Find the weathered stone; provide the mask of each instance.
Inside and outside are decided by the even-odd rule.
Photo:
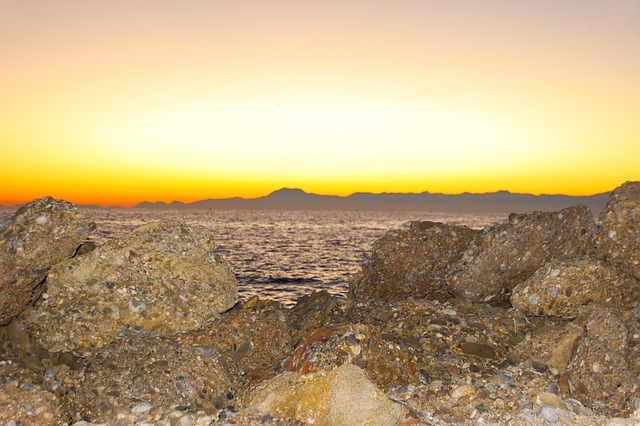
[[[518,344],[509,354],[507,358],[514,363],[528,363],[532,364],[539,363],[543,364],[553,369],[557,370],[557,374],[565,374],[567,366],[572,354],[576,342],[583,334],[583,327],[574,323],[570,323],[561,326],[555,325],[545,325],[528,334],[525,339]]]
[[[51,267],[66,258],[73,256],[82,242],[94,228],[94,224],[83,218],[72,204],[45,196],[22,207],[12,216],[0,224],[0,324],[4,325],[23,311],[34,296],[40,293],[34,289],[42,283]]]
[[[517,285],[525,281],[541,267],[551,261],[579,257],[592,251],[595,223],[589,209],[584,206],[573,206],[554,213],[538,212],[526,214],[512,214],[507,221],[496,227],[486,228],[481,235],[474,240],[458,262],[451,266],[449,277],[450,290],[459,297],[474,301],[480,301],[498,304],[507,301],[512,289]]]
[[[633,399],[640,397],[640,371],[634,370],[634,364],[629,362],[628,330],[621,318],[621,312],[614,308],[601,307],[592,310],[585,323],[586,332],[575,348],[567,369],[572,394],[597,412],[616,416],[623,415],[628,416],[633,410]]]
[[[61,391],[66,397],[71,413],[79,413],[81,419],[96,422],[107,422],[115,420],[120,413],[129,412],[140,415],[148,412],[163,411],[172,406],[182,406],[186,410],[199,410],[212,415],[229,406],[235,406],[243,391],[244,383],[238,372],[230,368],[219,354],[213,351],[205,353],[200,348],[159,337],[154,338],[133,336],[118,341],[102,348],[95,353],[83,375],[63,381]]]
[[[213,240],[206,232],[194,229],[176,221],[164,221],[141,226],[125,237],[113,240],[83,256],[62,262],[52,269],[47,278],[47,292],[43,294],[41,303],[22,318],[36,342],[51,352],[73,351],[79,356],[88,356],[95,350],[117,339],[136,333],[152,333],[156,335],[168,335],[178,331],[186,331],[200,328],[216,318],[218,312],[226,310],[237,302],[237,283],[229,265],[213,252],[215,245]]]
[[[550,262],[523,283],[516,286],[511,297],[511,304],[525,315],[533,315],[571,318],[577,315],[581,307],[593,303],[622,307],[630,307],[640,299],[640,284],[633,277],[606,263],[589,257],[582,257],[573,259]]]
[[[627,182],[612,192],[610,201],[600,215],[599,220],[599,229],[596,240],[597,252],[601,258],[625,271],[640,281],[640,182]]]
[[[451,263],[459,258],[470,242],[480,232],[466,227],[425,221],[406,222],[399,230],[391,231],[374,243],[369,262],[353,277],[350,283],[349,297],[354,300],[365,300],[372,299],[389,301],[406,299],[406,297],[435,299],[444,302],[451,296],[445,283],[445,276]]]
[[[344,300],[338,300],[327,291],[323,290],[321,291],[315,291],[308,295],[303,296],[297,300],[295,306],[291,309],[289,314],[291,325],[293,342],[296,344],[303,340],[307,334],[327,324],[340,322],[343,315]]]
[[[247,379],[254,382],[270,378],[282,371],[284,361],[292,351],[291,333],[286,309],[280,304],[272,301],[260,300],[256,297],[237,305],[232,309],[222,314],[221,318],[204,328],[193,332],[183,333],[177,336],[178,341],[200,347],[203,352],[214,350],[218,352],[231,362],[235,363],[244,373]]]
[[[354,425],[358,424],[381,425],[395,425],[403,411],[402,406],[389,400],[367,377],[363,370],[353,365],[345,365],[329,372],[321,372],[305,375],[295,372],[285,372],[262,384],[251,393],[249,400],[249,408],[271,414],[292,417],[304,423],[318,425]]]
[[[0,408],[0,425],[62,425],[66,424],[61,404],[55,395],[29,380],[28,375],[21,372],[19,367],[3,361],[0,365]]]

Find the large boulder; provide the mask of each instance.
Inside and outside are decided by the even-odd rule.
[[[199,410],[213,416],[223,409],[237,404],[244,386],[242,377],[216,352],[176,342],[172,339],[157,337],[132,336],[105,346],[96,352],[82,375],[69,375],[62,382],[60,393],[64,395],[71,413],[79,413],[79,419],[96,422],[112,422],[122,413],[146,413],[152,411],[163,411],[174,406],[181,406],[183,410]]]
[[[586,206],[573,206],[557,212],[536,212],[525,214],[511,214],[508,221],[496,227],[486,228],[481,235],[472,242],[459,261],[452,266],[448,281],[451,290],[456,296],[473,301],[481,301],[493,304],[499,304],[507,301],[513,288],[527,279],[548,262],[582,256],[592,251],[594,235],[596,226],[590,211]]]
[[[369,299],[389,301],[396,300],[403,300],[408,297],[433,299],[445,301],[450,297],[445,280],[449,265],[459,258],[473,238],[481,232],[462,226],[449,225],[425,221],[406,222],[399,230],[391,231],[374,243],[369,262],[351,279],[349,297],[354,300],[365,300]]]
[[[345,365],[328,372],[323,371],[305,375],[295,372],[285,372],[258,386],[249,397],[248,408],[273,415],[291,417],[307,424],[322,425],[395,425],[403,413],[402,406],[389,400],[368,378],[363,370],[353,365]]]
[[[627,182],[612,192],[610,201],[600,215],[599,220],[599,230],[596,241],[598,254],[606,261],[620,268],[640,280],[640,182]]]
[[[526,315],[540,315],[565,318],[571,318],[577,316],[582,307],[591,303],[631,308],[640,298],[640,284],[631,276],[604,262],[586,256],[579,258],[550,262],[539,270],[531,277],[523,283],[516,286],[511,297],[512,305]]]
[[[5,325],[13,318],[21,313],[34,296],[40,294],[36,289],[44,280],[51,267],[66,258],[73,256],[82,242],[95,227],[95,224],[82,217],[71,203],[54,199],[50,197],[43,197],[21,207],[15,214],[0,223],[0,325]]]
[[[577,342],[567,369],[571,394],[597,412],[613,416],[628,416],[633,412],[635,400],[640,399],[640,370],[637,359],[638,352],[629,344],[637,340],[638,329],[628,329],[633,322],[630,318],[632,312],[609,307],[601,307],[597,309],[592,309],[583,321],[585,332],[581,339]],[[639,318],[635,318],[636,325]],[[639,314],[637,308],[635,314]]]
[[[117,339],[136,333],[164,335],[201,328],[237,302],[237,282],[229,265],[213,251],[216,247],[211,235],[203,231],[191,228],[177,221],[162,221],[141,226],[122,238],[115,239],[87,254],[58,264],[49,273],[41,303],[21,318],[36,343],[51,352],[73,352],[78,356],[88,356],[97,349]]]

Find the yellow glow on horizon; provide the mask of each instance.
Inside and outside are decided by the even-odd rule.
[[[393,3],[339,2],[296,3],[266,0],[248,11],[239,3],[199,2],[84,2],[60,0],[55,3],[10,2],[0,5],[0,190],[0,204],[21,203],[48,194],[80,203],[131,205],[144,200],[183,201],[238,196],[257,197],[286,186],[321,194],[349,195],[354,192],[484,192],[507,190],[514,192],[586,195],[608,191],[628,180],[640,180],[640,56],[638,50],[637,2],[630,0],[584,6],[576,0],[553,5],[490,0],[462,8],[408,0]]]

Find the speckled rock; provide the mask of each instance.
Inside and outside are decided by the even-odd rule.
[[[66,424],[61,405],[57,397],[29,379],[29,375],[22,372],[20,368],[10,362],[2,361],[0,365],[0,408],[0,424],[5,425],[62,425]]]
[[[175,332],[198,329],[215,319],[219,312],[229,309],[237,300],[237,283],[232,270],[225,261],[213,253],[216,244],[206,232],[191,228],[177,221],[163,221],[142,226],[122,238],[113,240],[83,256],[62,262],[51,270],[46,281],[47,289],[38,305],[22,317],[35,342],[51,352],[73,351],[79,356],[88,356],[95,350],[117,339],[136,333],[151,333],[157,335],[168,335]]]
[[[433,299],[444,301],[451,297],[445,283],[445,276],[451,263],[459,257],[473,238],[481,232],[462,226],[448,225],[425,221],[416,221],[407,223],[398,230],[391,231],[374,243],[369,262],[351,279],[349,297],[354,300],[365,300],[372,299],[389,301],[394,300],[403,300],[408,297]]]
[[[422,299],[417,301],[356,304],[346,313],[345,322],[326,325],[309,334],[295,350],[287,362],[287,369],[304,373],[326,370],[345,364],[353,364],[362,367],[377,386],[386,391],[389,387],[450,380],[453,375],[473,373],[486,374],[493,372],[505,359],[506,353],[524,337],[529,329],[526,318],[515,310],[509,310],[457,300],[444,303]],[[389,319],[382,312],[390,312]]]
[[[45,196],[22,207],[12,216],[0,224],[0,324],[6,324],[13,318],[21,313],[34,296],[40,294],[36,289],[44,280],[50,268],[63,259],[73,256],[81,243],[96,226],[83,218],[72,204]]]
[[[540,327],[530,333],[519,343],[512,350],[507,357],[512,364],[519,364],[524,362],[534,365],[538,370],[546,371],[546,369],[555,370],[556,374],[560,374],[564,375],[575,345],[578,340],[583,334],[583,326],[573,323],[566,323],[568,324],[558,325],[549,324]]]
[[[594,303],[631,308],[640,298],[640,284],[631,276],[604,262],[586,256],[579,258],[550,262],[523,283],[516,286],[511,297],[511,304],[526,315],[540,315],[569,318],[576,316],[582,306]]]
[[[345,365],[327,373],[323,371],[305,375],[295,372],[285,372],[262,384],[253,391],[249,399],[249,408],[276,416],[283,415],[294,418],[304,423],[318,425],[354,425],[358,424],[379,425],[394,425],[399,420],[403,410],[402,406],[391,401],[369,380],[363,370],[353,365]]]
[[[293,349],[287,311],[281,304],[267,300],[261,300],[256,296],[238,305],[223,314],[220,319],[199,330],[180,334],[175,338],[179,341],[200,347],[203,351],[216,350],[230,362],[238,366],[248,380],[255,382],[270,378],[282,371],[284,360],[289,356]]]
[[[629,313],[613,308],[602,307],[591,310],[585,322],[586,333],[577,344],[567,369],[571,393],[595,411],[609,415],[618,416],[629,416],[634,409],[634,400],[640,397],[640,372],[637,368],[637,361],[631,360],[628,356],[633,354],[628,345],[630,340],[629,331],[623,318],[628,317]]]
[[[61,390],[72,413],[79,413],[79,420],[98,422],[115,420],[119,414],[126,413],[141,414],[163,412],[176,405],[185,410],[201,411],[216,418],[219,411],[230,406],[235,406],[244,386],[242,378],[217,352],[175,342],[172,338],[132,336],[104,347],[96,352],[79,380],[77,376],[69,376],[63,380]]]
[[[599,231],[596,238],[598,254],[601,258],[625,271],[640,281],[640,182],[627,182],[612,192],[610,201],[600,215],[599,220]]]
[[[517,285],[525,281],[541,267],[551,261],[583,256],[592,250],[595,230],[595,223],[589,209],[584,206],[573,206],[554,213],[539,212],[510,215],[509,220],[495,227],[486,228],[480,236],[474,240],[458,262],[452,266],[448,279],[451,291],[457,296],[473,301],[482,301],[494,304],[499,304],[508,300],[511,290]]]

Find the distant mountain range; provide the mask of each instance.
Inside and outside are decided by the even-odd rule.
[[[267,210],[271,209],[284,210],[385,210],[451,212],[504,213],[539,211],[556,211],[575,204],[583,204],[590,208],[596,216],[608,202],[610,192],[589,196],[545,195],[518,194],[505,191],[478,194],[468,193],[453,195],[426,192],[420,193],[357,193],[344,197],[312,194],[299,189],[282,188],[266,196],[248,199],[242,198],[210,199],[187,203],[176,201],[168,204],[163,202],[141,202],[133,208],[142,209],[246,209]]]

